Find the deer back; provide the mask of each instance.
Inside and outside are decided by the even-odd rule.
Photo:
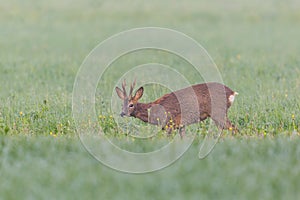
[[[198,122],[203,120],[208,117],[221,118],[225,117],[228,109],[232,103],[230,97],[235,94],[231,89],[219,83],[207,83],[203,84],[199,84],[176,91],[165,95],[153,102],[153,105],[159,105],[159,112],[157,108],[152,111],[153,115],[164,113],[167,116],[160,116],[161,121],[174,121],[177,125],[181,124],[186,125]],[[158,118],[159,116],[155,116],[156,117]]]

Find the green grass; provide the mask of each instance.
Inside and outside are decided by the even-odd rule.
[[[153,1],[149,4],[125,1],[120,2],[76,1],[43,1],[27,3],[16,0],[0,3],[0,177],[0,199],[47,199],[52,197],[56,199],[139,199],[143,198],[158,199],[175,198],[200,199],[296,199],[299,195],[299,171],[300,99],[300,48],[298,44],[300,32],[300,3],[295,0],[284,2],[256,1],[209,2],[192,0],[183,2],[163,1]],[[240,93],[229,113],[229,117],[241,130],[235,137],[226,132],[210,156],[203,160],[197,158],[200,143],[206,133],[207,123],[190,127],[197,132],[196,139],[187,153],[171,166],[158,172],[140,175],[123,174],[103,166],[89,155],[80,142],[76,134],[71,107],[73,84],[78,70],[83,60],[96,45],[108,37],[121,31],[144,26],[157,26],[175,29],[187,34],[203,45],[218,66],[225,84]],[[109,133],[109,137],[123,147],[135,151],[146,151],[162,144],[169,140],[163,134],[147,143],[116,133],[120,130],[109,116],[113,114],[107,104],[111,100],[111,96],[101,96],[102,92],[111,93],[118,77],[130,67],[147,62],[157,62],[171,66],[188,76],[193,84],[200,81],[187,63],[173,55],[168,55],[164,52],[144,50],[122,57],[113,63],[97,89],[96,96],[97,115],[106,116],[98,121]],[[163,94],[166,90],[155,85],[146,87],[143,102],[151,101]],[[147,74],[141,74],[139,79],[146,78]],[[144,127],[143,123],[133,121]]]
[[[266,139],[226,139],[218,144],[211,155],[201,161],[197,157],[199,141],[197,140],[182,158],[169,167],[158,172],[139,175],[126,174],[117,172],[100,164],[88,154],[76,138],[61,137],[57,138],[13,136],[8,138],[1,136],[1,172],[1,198],[6,199],[46,199],[50,197],[56,199],[138,199],[142,198],[153,199],[162,199],[166,198],[181,199],[185,198],[190,199],[258,199],[296,199],[299,195],[299,155],[300,151],[298,139],[291,140],[286,138]]]

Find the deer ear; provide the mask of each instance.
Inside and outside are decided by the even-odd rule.
[[[124,92],[118,87],[115,88],[117,95],[118,95],[120,99],[124,100],[125,99]]]
[[[134,101],[137,101],[142,97],[144,89],[143,87],[140,87],[136,92],[134,97],[133,98]]]

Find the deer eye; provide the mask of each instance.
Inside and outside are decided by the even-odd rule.
[[[133,104],[129,104],[129,105],[127,106],[131,108],[135,106]]]

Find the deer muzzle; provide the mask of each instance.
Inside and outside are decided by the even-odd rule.
[[[123,112],[121,112],[120,115],[122,117],[124,117],[126,114]]]

